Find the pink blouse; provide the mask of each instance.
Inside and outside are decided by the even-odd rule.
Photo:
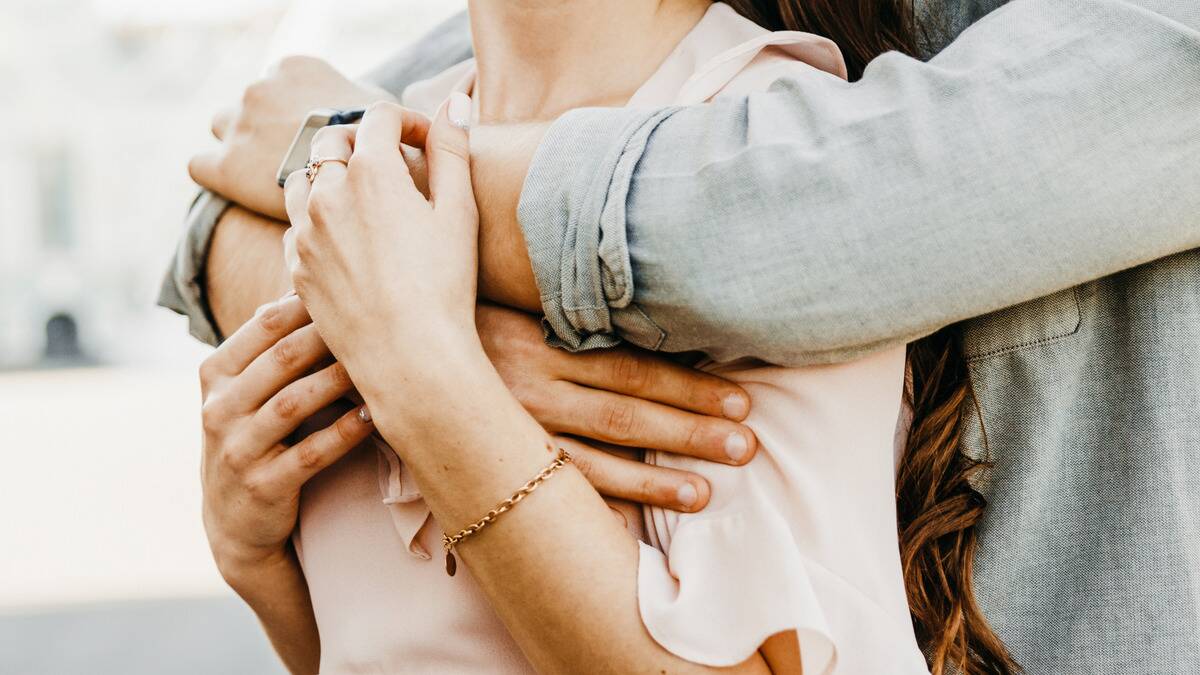
[[[649,633],[666,649],[686,659],[716,667],[745,661],[771,634],[794,629],[799,635],[805,673],[929,673],[914,637],[902,582],[896,522],[894,446],[904,373],[904,349],[895,348],[850,364],[787,369],[749,361],[699,366],[741,383],[754,400],[748,423],[763,446],[748,467],[732,468],[661,453],[648,452],[647,462],[692,470],[705,476],[713,486],[712,503],[700,514],[682,514],[649,507],[633,529],[641,541],[638,586],[640,613]],[[367,443],[313,480],[302,493],[300,526],[294,538],[307,578],[320,631],[323,673],[525,673],[533,672],[465,568],[451,579],[431,553],[440,553],[440,530],[394,452],[382,444]],[[845,77],[843,58],[831,41],[805,33],[766,31],[717,2],[628,103],[632,106],[682,105],[762,91],[780,77]],[[432,113],[452,90],[472,82],[474,67],[469,61],[405,91],[405,105]]]

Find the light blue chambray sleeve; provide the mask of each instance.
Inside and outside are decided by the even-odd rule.
[[[205,292],[205,270],[208,253],[215,228],[230,203],[213,193],[201,191],[187,215],[182,235],[164,276],[157,303],[161,306],[188,317],[190,333],[200,341],[216,346],[223,339],[212,315]],[[409,84],[432,76],[472,56],[472,47],[466,13],[460,12],[436,27],[420,40],[402,50],[362,78],[377,85],[398,97]]]
[[[622,338],[644,347],[672,351],[701,350],[721,360],[750,355],[785,365],[840,361],[916,338],[936,329],[1200,245],[1200,2],[1098,0],[1017,0],[983,17],[927,63],[893,53],[878,58],[857,83],[800,77],[782,80],[765,93],[691,108],[656,110],[585,109],[570,113],[552,127],[535,157],[518,209],[553,341],[571,350],[607,346]]]

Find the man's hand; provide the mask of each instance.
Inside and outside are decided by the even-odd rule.
[[[740,466],[751,460],[758,446],[752,430],[738,423],[749,413],[750,397],[735,384],[640,350],[623,348],[574,355],[545,345],[538,321],[528,314],[491,305],[480,305],[475,319],[486,353],[515,396],[545,429],[554,434],[575,436],[582,442],[567,442],[581,469],[601,494],[686,512],[698,511],[709,501],[709,486],[701,476],[641,463],[634,454],[617,448],[651,448]]]
[[[321,60],[309,57],[295,56],[285,58],[263,79],[246,88],[241,104],[215,115],[212,126],[213,135],[222,142],[219,148],[196,156],[189,162],[189,173],[198,184],[251,210],[279,220],[286,220],[283,191],[276,182],[276,171],[306,114],[316,108],[357,108],[381,100],[395,100],[384,90],[352,81]]]

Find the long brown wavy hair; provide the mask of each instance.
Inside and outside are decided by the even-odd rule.
[[[987,503],[968,480],[984,466],[961,452],[960,439],[968,407],[976,404],[957,326],[950,327],[912,344],[908,350],[910,380],[906,395],[914,414],[897,479],[897,505],[901,555],[907,595],[916,635],[934,675],[1010,675],[1021,670],[984,618],[975,598],[972,583],[972,566],[977,540],[976,527]],[[734,10],[770,30],[798,30],[825,36],[838,44],[844,54],[850,80],[860,79],[867,63],[888,50],[916,56],[922,38],[911,0],[725,0]]]

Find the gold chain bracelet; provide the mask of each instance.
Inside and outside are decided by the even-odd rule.
[[[457,569],[457,563],[453,551],[454,547],[468,537],[478,532],[494,521],[502,514],[510,510],[551,476],[558,470],[574,459],[564,448],[559,448],[557,458],[544,468],[534,477],[507,499],[501,502],[487,513],[484,517],[461,530],[453,536],[443,534],[443,543],[446,554],[446,573],[453,578]]]

